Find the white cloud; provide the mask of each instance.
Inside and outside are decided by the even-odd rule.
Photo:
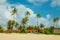
[[[45,2],[49,0],[47,0],[27,0],[30,2]]]
[[[46,18],[41,17],[40,20],[40,22],[44,24],[46,28],[47,27],[51,27],[49,26],[51,25],[49,20]]]
[[[50,16],[52,15],[48,14],[46,15],[47,19],[50,19],[52,17]]]
[[[6,3],[7,0],[0,0],[0,4],[2,4]]]
[[[60,29],[60,20],[58,20],[57,25]]]
[[[23,5],[17,5],[19,6],[14,6],[16,7],[18,12],[17,11],[18,15],[16,18],[16,21],[20,23],[21,25],[21,21],[23,17],[24,17],[27,10],[32,14],[29,16],[29,24],[32,25],[37,25],[36,22],[36,14],[34,14],[34,10],[33,12],[30,8],[28,8]],[[8,25],[6,24],[8,20],[12,19],[11,15],[11,11],[12,9],[10,5],[9,7],[9,4],[7,9],[7,5],[1,5],[0,7],[0,11],[1,17],[0,17],[2,22],[0,22],[0,24],[3,26],[4,25]],[[49,26],[50,23],[49,20],[48,20],[45,18],[41,17],[40,19],[39,17],[39,26],[41,22],[42,23],[45,25],[45,26]],[[3,8],[4,8],[4,9],[3,10]],[[45,23],[46,24],[44,24],[44,23]],[[3,25],[2,25],[2,24],[3,24]]]
[[[49,0],[28,0],[28,2],[33,3],[35,5],[42,5],[40,4],[48,1]]]
[[[59,6],[60,6],[60,0],[52,0],[51,5],[52,7]]]
[[[15,20],[21,24],[21,20],[22,20],[22,18],[24,17],[27,10],[32,14],[29,16],[29,25],[38,25],[36,24],[37,22],[36,22],[36,14],[34,14],[34,11],[29,8],[25,7],[24,5],[21,4],[20,5],[18,5],[17,6],[15,5],[16,8],[16,7],[18,12],[17,13],[16,19]],[[0,5],[0,25],[4,26],[5,29],[7,27],[7,22],[8,20],[13,19],[13,16],[11,16],[11,10],[13,9],[11,7],[13,5],[7,3],[5,5]],[[43,18],[43,17],[39,18],[39,25],[40,25],[40,23],[43,23],[45,25],[45,27],[49,27],[51,24],[50,24],[50,21],[47,18],[50,18],[50,14],[47,15],[47,18]],[[43,0],[41,2],[43,1]],[[45,1],[44,1],[45,2]],[[3,24],[3,25],[2,24]],[[5,26],[6,26],[6,27]]]

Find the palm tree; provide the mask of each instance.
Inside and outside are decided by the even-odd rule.
[[[4,28],[0,25],[0,33],[3,33],[4,32]]]
[[[50,26],[50,29],[49,29],[52,34],[54,31],[54,26]]]
[[[38,25],[39,18],[42,16],[40,14],[36,14],[37,20],[37,27]]]
[[[12,11],[12,14],[11,15],[17,14],[17,9],[15,7]]]
[[[25,24],[27,23],[28,19],[28,17],[24,17],[22,20],[23,27],[21,28],[25,28]]]
[[[28,17],[30,14],[30,12],[28,10],[26,13],[27,20],[29,20]]]
[[[40,24],[40,29],[39,27],[38,32],[44,33],[45,32],[44,28],[44,24]]]
[[[27,18],[30,14],[30,12],[28,10],[26,13]]]
[[[27,27],[28,30],[34,30],[34,27],[32,26]]]
[[[43,28],[45,26],[42,24],[40,24],[40,28]]]
[[[22,27],[21,24],[18,28],[18,30],[22,30]]]
[[[14,25],[16,27],[18,27],[19,24],[15,21],[13,20],[9,20],[7,23],[8,28],[6,29],[11,30],[13,30]]]
[[[53,22],[56,23],[58,22],[59,18],[57,17],[53,19]],[[56,26],[57,28],[57,23]]]
[[[30,14],[30,13],[31,12],[27,11],[25,16],[22,20],[22,23],[25,28],[25,25],[28,21],[29,20],[28,17]]]
[[[11,17],[12,16],[14,15],[16,18],[17,13],[17,9],[15,7],[12,11]],[[17,19],[13,17],[15,21],[17,21],[15,19]],[[16,15],[15,16],[15,14],[16,14]]]
[[[11,30],[13,29],[13,27],[14,21],[9,20],[7,23],[8,28],[6,29]]]
[[[43,30],[44,30],[44,24],[40,24],[40,29]]]
[[[27,32],[26,31],[25,23],[26,24],[28,20],[28,17],[24,17],[22,20],[22,24],[23,24],[21,32],[23,33]]]

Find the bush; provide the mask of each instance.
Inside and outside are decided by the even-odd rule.
[[[23,33],[27,33],[26,29],[22,29],[21,32]]]
[[[1,25],[0,27],[0,33],[3,33],[4,31],[4,29]]]
[[[50,32],[51,31],[47,30],[46,29],[45,34],[50,34]]]
[[[49,27],[48,29],[44,29],[46,30],[45,33],[46,34],[51,34]]]
[[[46,29],[45,34],[53,34],[53,30],[49,29]]]
[[[0,33],[3,33],[4,32],[1,28],[0,31]]]
[[[42,31],[40,30],[38,30],[38,33],[42,33]]]

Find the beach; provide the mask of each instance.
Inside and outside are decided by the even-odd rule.
[[[52,35],[40,34],[32,34],[30,33],[26,34],[14,33],[8,34],[4,33],[0,33],[0,40],[60,40],[60,35]]]

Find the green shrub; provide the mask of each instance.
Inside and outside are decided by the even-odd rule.
[[[26,29],[22,29],[21,32],[22,33],[27,33]]]
[[[45,34],[50,34],[50,30],[48,29],[46,29]]]
[[[45,31],[45,34],[49,34],[50,33],[47,29],[47,31]]]
[[[0,31],[0,33],[3,33],[4,32],[1,28]]]
[[[40,30],[38,30],[38,33],[42,33],[42,31]]]

